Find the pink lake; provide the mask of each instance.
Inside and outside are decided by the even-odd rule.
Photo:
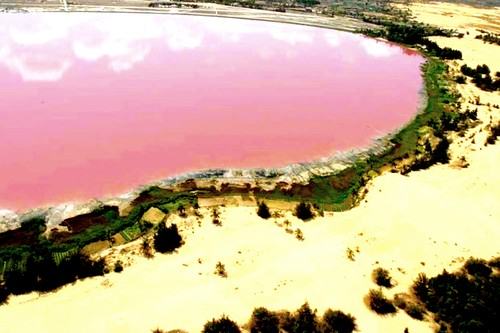
[[[419,106],[422,83],[420,67],[424,60],[417,53],[392,45],[357,35],[319,28],[277,23],[207,17],[141,14],[66,13],[34,13],[30,14],[0,14],[0,207],[16,210],[123,193],[141,184],[190,171],[212,168],[282,167],[290,163],[308,161],[358,147],[368,146],[374,138],[401,127],[415,115]]]

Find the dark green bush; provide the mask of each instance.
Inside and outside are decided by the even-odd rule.
[[[279,319],[277,315],[263,307],[259,307],[254,310],[252,314],[249,325],[250,331],[252,333],[279,333]]]
[[[267,219],[271,217],[271,215],[267,204],[263,201],[258,204],[258,206],[257,215],[262,218],[265,219]]]
[[[180,247],[183,243],[182,238],[178,231],[176,224],[172,224],[171,226],[167,227],[165,222],[160,223],[157,231],[154,236],[154,247],[157,252],[164,253],[169,253]]]
[[[316,315],[316,311],[311,309],[307,302],[301,306],[294,314],[287,317],[282,324],[282,328],[289,333],[317,333],[319,332],[317,316]]]
[[[392,280],[389,271],[383,268],[378,268],[374,269],[372,273],[372,278],[375,283],[379,286],[388,288],[392,288],[393,286]]]
[[[466,77],[462,75],[460,75],[455,78],[455,82],[459,83],[460,84],[465,84],[466,82]]]
[[[241,332],[238,326],[234,321],[230,320],[227,316],[223,315],[220,319],[214,319],[206,323],[204,326],[202,333],[239,333]]]
[[[486,261],[481,259],[471,258],[470,258],[464,263],[464,268],[468,274],[475,276],[482,277],[487,277],[492,273],[492,269],[488,266]]]
[[[409,303],[404,310],[409,316],[417,320],[422,320],[424,319],[425,309],[421,306],[417,304],[413,303]]]
[[[119,273],[123,271],[123,266],[121,262],[122,261],[117,261],[114,266],[114,272]]]
[[[450,273],[445,270],[440,274],[428,280],[422,273],[413,285],[414,293],[424,305],[427,311],[432,312],[434,317],[440,326],[440,332],[454,332],[473,333],[477,332],[486,333],[498,332],[500,325],[500,276],[493,273],[493,266],[484,260],[471,258],[466,262],[461,270],[455,273]]]
[[[334,311],[329,309],[324,312],[321,324],[321,333],[351,333],[356,331],[357,327],[355,318],[352,315],[343,313],[342,311]]]
[[[8,303],[8,299],[10,295],[10,294],[5,286],[6,285],[0,284],[0,305],[6,304]]]
[[[303,220],[305,221],[310,219],[314,217],[314,214],[312,210],[312,205],[309,203],[301,202],[296,206],[295,210],[295,214],[298,218]]]

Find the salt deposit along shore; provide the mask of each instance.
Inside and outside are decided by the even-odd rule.
[[[500,160],[500,147],[498,143],[485,146],[488,128],[500,121],[500,111],[490,105],[500,104],[499,92],[483,92],[470,83],[456,86],[463,97],[462,108],[478,108],[479,124],[468,130],[463,137],[456,136],[450,147],[452,161],[447,165],[437,165],[405,175],[386,173],[374,179],[369,185],[367,194],[359,206],[345,212],[329,213],[304,223],[293,216],[285,203],[271,206],[271,210],[281,209],[283,216],[265,221],[259,218],[252,202],[236,198],[226,198],[226,207],[221,208],[222,227],[213,226],[208,207],[219,202],[215,199],[202,201],[200,210],[204,216],[200,227],[194,218],[171,218],[179,225],[186,242],[174,255],[157,255],[151,260],[138,255],[139,242],[105,251],[110,260],[120,259],[128,265],[123,272],[76,282],[53,293],[41,295],[34,293],[10,298],[8,305],[0,307],[0,323],[4,332],[25,332],[35,327],[42,332],[147,332],[157,327],[168,330],[177,328],[198,333],[206,321],[225,313],[242,326],[248,319],[254,307],[264,306],[272,310],[295,309],[307,300],[311,306],[321,311],[329,307],[351,313],[356,317],[360,332],[402,332],[406,327],[411,332],[433,332],[431,323],[415,321],[401,311],[393,316],[381,317],[370,311],[362,299],[374,285],[369,276],[375,267],[384,267],[390,271],[398,285],[388,293],[405,292],[418,273],[425,272],[430,276],[440,273],[444,268],[452,270],[460,266],[470,255],[487,259],[500,255],[497,241],[500,237],[500,175],[497,171]],[[466,6],[433,3],[410,6],[417,20],[465,32],[464,38],[432,38],[441,46],[450,46],[463,52],[463,61],[448,62],[456,72],[464,62],[470,66],[485,63],[495,72],[500,70],[500,47],[474,39],[478,28],[499,33],[500,10],[471,8]],[[303,242],[286,232],[284,224],[287,219],[292,230],[299,228],[304,236]],[[214,274],[215,264],[219,261],[225,264],[228,277],[222,278]],[[350,248],[355,253],[352,261],[346,255]],[[480,98],[481,105],[476,105],[476,97]]]

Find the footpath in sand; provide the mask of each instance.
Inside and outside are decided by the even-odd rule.
[[[285,309],[294,310],[306,301],[321,312],[329,307],[350,313],[356,317],[360,332],[402,332],[406,327],[411,332],[433,332],[431,323],[415,321],[400,310],[395,316],[380,317],[369,310],[362,301],[369,289],[375,287],[369,276],[375,267],[388,268],[398,285],[386,294],[405,292],[418,273],[424,272],[430,276],[440,273],[443,268],[453,270],[470,256],[489,258],[500,255],[498,243],[500,236],[500,172],[500,144],[484,146],[488,125],[500,120],[499,110],[488,106],[474,105],[482,122],[462,136],[455,139],[451,147],[453,161],[464,156],[469,165],[466,169],[441,164],[405,176],[389,173],[375,178],[362,205],[347,212],[328,214],[305,223],[298,220],[287,211],[282,217],[263,220],[257,217],[254,207],[221,207],[222,227],[212,225],[209,209],[200,209],[204,216],[200,227],[192,216],[185,220],[175,217],[187,243],[174,255],[157,255],[151,260],[138,255],[116,253],[123,258],[131,258],[133,264],[122,272],[77,282],[56,292],[40,296],[34,294],[12,297],[8,305],[0,307],[1,332],[28,332],[35,328],[40,332],[148,332],[157,327],[168,330],[177,328],[198,333],[205,322],[224,313],[241,325],[246,323],[254,307],[263,306],[273,310]],[[465,60],[451,64],[455,69],[465,62],[470,66],[485,62],[494,71],[500,70],[498,60],[500,47],[474,39],[477,27],[494,30],[497,26],[487,20],[499,14],[497,9],[475,9],[454,5],[419,5],[411,7],[419,20],[470,32],[461,39],[435,38],[441,46],[452,46],[463,51]],[[479,96],[482,103],[500,104],[500,94],[484,92],[469,84],[458,87],[464,98],[463,107],[473,107],[468,101]],[[300,227],[305,239],[301,241],[281,227],[288,220],[292,231]],[[214,274],[215,266],[220,260],[225,266],[229,277],[223,278]],[[445,19],[450,11],[461,18]],[[347,259],[348,248],[354,252],[353,260]]]

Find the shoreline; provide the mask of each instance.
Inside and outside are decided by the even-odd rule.
[[[99,6],[87,5],[71,5],[67,11],[62,7],[54,5],[54,6],[26,5],[15,7],[4,12],[7,13],[24,13],[47,12],[77,13],[80,12],[101,13],[148,14],[187,15],[194,16],[217,17],[250,20],[290,24],[332,29],[347,32],[355,32],[360,29],[376,28],[376,25],[352,18],[340,16],[331,17],[321,16],[315,14],[285,13],[271,11],[221,5],[212,3],[197,3],[181,2],[184,4],[198,4],[205,7],[194,8],[138,7],[118,5],[119,4]],[[6,8],[10,4],[1,4]]]

